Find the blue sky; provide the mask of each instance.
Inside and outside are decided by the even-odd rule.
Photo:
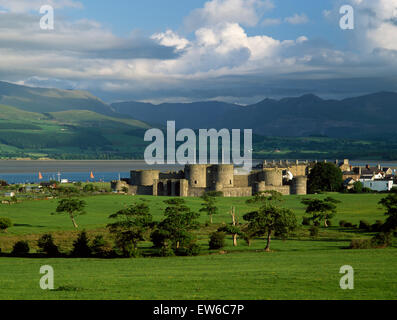
[[[397,92],[397,0],[155,0],[137,1],[119,0],[115,1],[101,0],[0,0],[0,80],[27,85],[87,90],[107,101],[133,100],[157,102],[176,101],[219,100],[247,104],[268,97],[277,98],[312,93],[325,97],[340,98],[384,90]],[[51,4],[55,11],[55,30],[41,30],[39,8],[45,4]],[[342,30],[339,26],[340,15],[339,8],[346,4],[351,5],[355,19],[355,30]]]
[[[62,12],[73,19],[90,19],[99,21],[112,30],[116,35],[125,36],[137,29],[149,35],[168,29],[179,30],[183,29],[184,18],[194,9],[202,7],[208,1],[202,0],[170,0],[166,1],[154,0],[139,1],[123,0],[117,0],[117,5],[112,1],[85,0],[83,10],[67,9]],[[332,0],[283,0],[274,2],[278,5],[264,15],[264,19],[269,18],[284,18],[299,14],[306,14],[310,22],[299,25],[291,25],[285,24],[265,26],[261,25],[245,29],[249,35],[266,34],[278,39],[285,40],[298,37],[304,34],[311,38],[323,39],[339,47],[345,46],[343,32],[338,28],[339,20],[327,21],[323,15],[323,11],[332,9],[334,5]]]

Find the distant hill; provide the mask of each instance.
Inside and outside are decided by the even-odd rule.
[[[127,118],[115,118],[87,110],[74,110],[44,113],[29,112],[10,106],[0,105],[0,158],[23,158],[27,157],[34,158],[46,157],[61,159],[109,159],[132,158],[141,158],[146,144],[143,140],[144,133],[150,126],[140,121]]]
[[[253,105],[243,106],[218,102],[199,102],[187,104],[171,103],[156,105],[145,103],[131,102],[115,103],[111,105],[115,111],[133,116],[137,119],[153,124],[165,125],[166,120],[176,120],[177,127],[202,128],[252,128],[256,134],[271,136],[282,136],[297,137],[318,135],[341,138],[372,138],[390,135],[397,135],[396,121],[397,117],[397,93],[391,92],[380,92],[373,94],[340,100],[325,100],[311,94],[293,98],[285,98],[280,100],[266,99]]]
[[[143,140],[145,131],[152,126],[164,128],[167,120],[175,120],[178,128],[230,128],[253,128],[255,133],[253,139],[254,158],[278,159],[282,158],[297,159],[351,158],[396,160],[397,156],[397,93],[383,92],[341,100],[325,100],[313,95],[278,100],[266,99],[256,104],[245,106],[220,102],[166,103],[159,105],[136,102],[116,103],[109,105],[87,92],[81,91],[35,88],[0,82],[0,158],[44,158],[67,159],[142,159],[145,148],[150,143]]]
[[[18,85],[0,81],[0,104],[13,106],[26,111],[43,113],[46,112],[53,112],[71,110],[89,110],[108,115],[113,115],[114,113],[110,106],[105,103],[98,98],[85,91],[36,88]]]
[[[184,103],[164,103],[159,105],[155,105],[150,103],[132,102],[113,103],[111,106],[116,112],[133,116],[136,119],[151,123],[151,124],[164,126],[167,120],[174,120],[179,128],[191,128],[195,129],[200,128],[210,128],[222,126],[224,122],[224,115],[231,111],[238,111],[242,109],[242,107],[237,105],[214,101],[215,102],[210,101],[208,102]]]

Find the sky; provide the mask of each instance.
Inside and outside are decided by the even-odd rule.
[[[143,1],[127,0],[0,0],[0,80],[30,86],[87,90],[107,102],[135,100],[157,103],[217,100],[242,104],[254,103],[268,97],[277,98],[313,93],[325,98],[343,98],[381,91],[397,91],[397,0],[147,0]],[[354,29],[345,30],[340,27],[340,7],[350,5],[354,11]],[[40,21],[45,14],[39,11],[44,4],[54,7],[54,30],[40,29]]]

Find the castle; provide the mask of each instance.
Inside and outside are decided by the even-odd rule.
[[[251,196],[258,192],[274,190],[286,195],[294,194],[301,195],[307,195],[307,185],[308,163],[299,163],[297,160],[294,164],[286,161],[268,163],[265,161],[248,173],[239,173],[237,168],[232,164],[207,165],[201,164],[186,165],[184,169],[178,172],[161,172],[158,170],[139,170],[131,171],[130,178],[111,182],[112,190],[116,192],[125,192],[129,194],[136,195],[171,196],[192,197],[198,197],[209,191],[221,191],[225,197]]]

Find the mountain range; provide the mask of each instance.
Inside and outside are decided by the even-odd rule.
[[[296,137],[320,135],[338,138],[374,138],[397,134],[397,93],[391,92],[380,92],[373,94],[340,100],[325,100],[312,94],[291,98],[284,98],[280,100],[266,99],[255,104],[246,106],[216,102],[176,103],[167,103],[156,105],[148,103],[132,102],[112,103],[112,107],[116,112],[130,115],[137,119],[153,124],[160,124],[165,125],[166,120],[175,120],[178,128],[234,128],[238,129],[251,128],[256,134],[268,136],[279,136]]]
[[[397,92],[383,92],[340,100],[326,100],[311,94],[292,98],[276,99],[266,99],[255,104],[244,106],[214,101],[187,103],[165,103],[158,105],[139,102],[121,102],[109,104],[85,91],[35,88],[0,81],[0,158],[17,158],[98,159],[142,158],[143,152],[148,143],[143,141],[144,132],[151,127],[164,128],[167,120],[175,120],[178,128],[189,128],[196,129],[205,128],[254,129],[254,156],[271,158],[342,157],[350,155],[349,157],[396,158],[397,114]]]

